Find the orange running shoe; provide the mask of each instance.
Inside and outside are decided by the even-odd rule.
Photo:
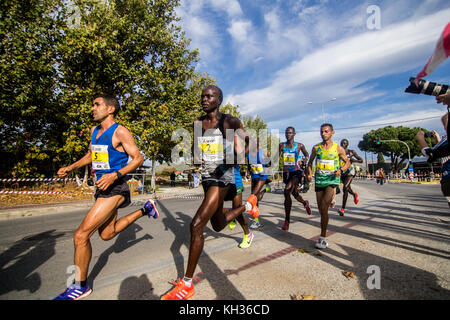
[[[357,192],[355,192],[354,199],[354,203],[357,204],[359,203],[358,196],[359,196]]]
[[[176,287],[163,296],[162,296],[161,300],[186,300],[194,296],[195,292],[193,284],[191,284],[191,287],[187,287],[182,279],[178,279],[177,282],[172,281],[172,282]]]
[[[309,205],[309,201],[305,200],[305,204],[304,207],[306,210],[308,215],[312,215],[310,214],[312,213]]]
[[[340,216],[344,216],[345,209],[341,208],[339,211]]]
[[[285,220],[284,224],[282,228],[282,230],[288,231],[289,229],[289,222]]]
[[[259,216],[259,210],[257,206],[257,197],[253,194],[251,194],[247,201],[246,206],[246,211],[250,214],[251,214],[254,219],[258,218]],[[251,205],[251,209],[250,207]]]

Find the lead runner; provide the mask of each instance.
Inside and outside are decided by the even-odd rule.
[[[83,158],[69,166],[60,168],[57,173],[60,178],[64,178],[72,171],[87,165],[92,164],[97,176],[95,202],[74,234],[74,263],[77,268],[74,283],[53,300],[76,300],[86,297],[93,291],[87,281],[87,276],[89,265],[92,255],[92,249],[90,241],[91,237],[97,230],[102,240],[109,240],[113,238],[135,221],[145,215],[149,217],[158,218],[159,214],[152,200],[147,201],[143,208],[127,215],[117,220],[118,209],[128,206],[131,202],[130,190],[126,181],[126,175],[140,166],[143,162],[143,158],[139,151],[129,130],[115,122],[115,117],[121,108],[119,102],[115,97],[108,95],[98,95],[94,97],[92,111],[94,121],[99,122],[99,125],[91,129],[91,141],[89,150]],[[130,155],[131,161],[127,162]]]

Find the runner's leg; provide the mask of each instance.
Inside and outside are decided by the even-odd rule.
[[[89,211],[78,228],[74,235],[74,248],[75,246],[74,261],[75,265],[79,267],[79,275],[76,275],[75,281],[86,281],[89,264],[92,256],[92,249],[90,241],[90,237],[107,222],[115,221],[115,217],[117,217],[117,209],[124,200],[124,196],[119,195],[108,198],[97,198],[97,199],[94,205]]]
[[[326,237],[326,233],[329,219],[328,214],[329,207],[333,198],[334,198],[336,190],[334,187],[326,187],[325,189],[320,191],[316,192],[316,197],[319,210],[321,217],[321,235],[322,237]]]
[[[235,218],[235,216],[227,221],[223,212],[223,204],[225,197],[228,192],[230,187],[210,186],[206,193],[202,203],[196,213],[190,225],[190,231],[191,235],[188,262],[185,277],[192,278],[204,245],[204,229],[206,225],[217,212],[221,212],[219,215],[223,217],[222,221],[223,225],[222,229],[226,226],[228,222]],[[245,210],[245,206],[244,208],[241,213]],[[215,229],[214,224],[213,227]]]

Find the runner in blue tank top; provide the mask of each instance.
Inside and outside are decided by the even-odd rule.
[[[299,159],[300,161],[300,150],[308,161],[309,154],[303,144],[294,141],[295,135],[295,129],[292,127],[288,127],[285,132],[286,142],[279,144],[279,151],[283,160],[283,181],[285,184],[284,195],[285,221],[282,229],[286,231],[289,230],[290,218],[290,214],[292,205],[291,194],[293,195],[296,200],[302,203],[309,216],[311,212],[308,201],[303,199],[301,195],[298,192],[298,185],[304,174],[303,170],[300,170]]]
[[[250,148],[249,153],[247,157],[248,163],[248,169],[250,173],[251,177],[251,193],[256,195],[257,201],[256,205],[259,207],[259,201],[261,201],[266,191],[266,184],[270,183],[267,172],[265,159],[269,159],[263,151],[259,144],[259,136],[256,140],[256,148]],[[261,225],[259,221],[259,218],[255,218],[254,221],[250,227],[252,229],[258,229]]]
[[[58,176],[64,178],[72,171],[91,164],[97,175],[95,202],[74,234],[74,245],[75,249],[74,264],[79,268],[75,276],[75,282],[61,294],[57,296],[54,300],[76,300],[88,296],[92,291],[87,281],[87,275],[92,254],[90,238],[97,230],[102,240],[110,240],[139,218],[145,215],[156,219],[159,215],[154,203],[150,199],[143,208],[118,219],[117,218],[119,208],[130,205],[130,192],[125,176],[139,167],[143,162],[143,158],[139,151],[129,130],[115,122],[114,118],[121,108],[117,98],[107,95],[98,95],[94,98],[92,109],[94,121],[99,122],[100,125],[91,129],[91,141],[89,150],[83,158],[69,166],[59,169]],[[130,156],[132,161],[127,162]]]

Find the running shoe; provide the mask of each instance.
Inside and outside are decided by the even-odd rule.
[[[189,287],[186,286],[184,281],[182,279],[178,279],[177,282],[172,281],[172,284],[176,285],[175,286],[175,288],[174,288],[166,294],[162,296],[161,300],[186,300],[194,296],[195,292],[193,284]]]
[[[149,218],[152,217],[155,219],[156,219],[159,217],[159,213],[153,200],[148,200],[144,207],[143,206],[144,213],[146,213]]]
[[[339,215],[342,216],[344,216],[345,209],[341,208],[339,211]]]
[[[308,215],[312,215],[310,214],[312,213],[309,205],[309,201],[305,200],[304,208],[306,209]]]
[[[54,300],[77,300],[86,297],[91,294],[92,290],[87,283],[85,287],[81,287],[74,284],[70,285],[65,291],[53,299]]]
[[[355,192],[354,199],[354,203],[357,205],[359,203],[358,196],[359,196],[357,192]]]
[[[228,225],[229,229],[232,230],[236,227],[236,223],[235,220],[232,220]]]
[[[257,220],[253,220],[253,222],[250,226],[251,229],[258,229],[261,225]]]
[[[333,199],[330,205],[330,208],[334,208],[336,205],[336,201],[334,200]]]
[[[251,244],[254,237],[253,233],[251,231],[249,235],[244,235],[242,242],[239,245],[240,248],[244,249],[249,248]]]
[[[328,247],[328,244],[325,238],[323,237],[319,237],[318,241],[315,245],[316,248],[320,249],[324,249]]]
[[[289,222],[287,221],[285,221],[283,226],[282,229],[283,230],[288,231],[289,229]]]
[[[260,214],[259,209],[257,206],[255,206],[247,213],[251,214],[251,215],[254,219],[258,218]]]
[[[255,195],[253,194],[251,194],[249,198],[247,200],[245,206],[246,212],[248,212],[252,210],[255,205],[256,207],[257,203],[257,199]]]

